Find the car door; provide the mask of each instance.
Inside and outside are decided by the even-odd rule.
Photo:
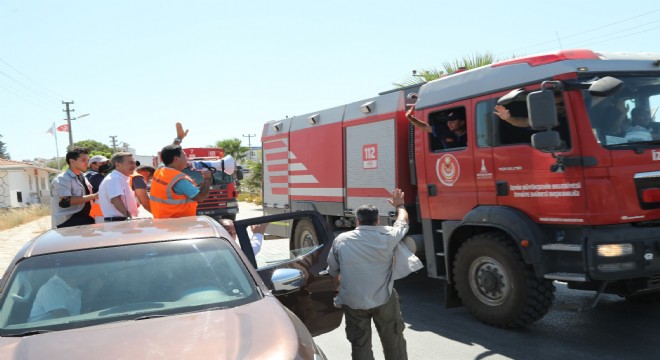
[[[236,221],[235,226],[240,246],[265,283],[282,303],[299,317],[314,336],[334,330],[342,323],[342,310],[333,306],[334,288],[331,277],[327,272],[327,259],[334,237],[325,219],[317,211],[300,211],[266,216]],[[278,237],[270,235],[267,226],[261,249],[258,254],[254,255],[250,241],[251,235],[248,230],[251,224],[278,224],[288,220],[293,224],[292,238]],[[288,291],[276,290],[272,277],[283,273],[283,269],[294,269],[290,273],[300,274],[300,278]]]

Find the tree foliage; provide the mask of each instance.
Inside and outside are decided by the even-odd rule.
[[[263,177],[263,167],[261,162],[248,161],[247,166],[250,171],[249,176],[244,180],[242,185],[244,186],[246,192],[253,194],[260,194],[262,185]]]
[[[246,158],[246,153],[249,149],[247,147],[241,146],[241,140],[237,138],[228,139],[222,140],[216,142],[215,147],[223,148],[226,155],[230,155],[238,162]]]
[[[93,140],[85,140],[79,141],[74,143],[74,147],[80,147],[87,148],[89,151],[90,157],[96,155],[102,155],[110,159],[113,153],[111,148],[107,145],[103,143]]]
[[[406,78],[400,83],[394,83],[395,86],[402,87],[425,83],[453,73],[462,68],[468,70],[491,64],[497,61],[492,53],[488,52],[481,53],[477,52],[473,55],[454,60],[453,62],[442,62],[442,69],[440,70],[436,68],[423,69]]]
[[[0,140],[0,157],[2,159],[10,159],[10,154],[7,152],[6,145],[3,141]],[[2,135],[0,135],[0,139],[2,138]]]

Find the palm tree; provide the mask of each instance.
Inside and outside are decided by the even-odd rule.
[[[241,140],[237,138],[233,138],[231,139],[227,139],[216,142],[215,147],[223,148],[226,155],[230,155],[238,162],[246,158],[246,153],[249,149],[247,147],[241,146]]]
[[[454,73],[458,71],[468,70],[479,67],[491,64],[500,60],[496,60],[493,54],[487,51],[483,53],[476,52],[474,55],[456,59],[452,62],[442,62],[443,69],[439,70],[436,68],[425,69],[418,71],[413,70],[413,75],[405,79],[400,83],[394,83],[395,86],[402,87],[424,83],[434,80],[446,75]]]

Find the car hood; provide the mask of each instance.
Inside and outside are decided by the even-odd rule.
[[[3,359],[122,359],[302,359],[313,358],[314,348],[313,340],[300,321],[280,304],[277,299],[267,296],[261,300],[240,307],[135,321],[127,321],[22,337],[0,337],[0,353]]]

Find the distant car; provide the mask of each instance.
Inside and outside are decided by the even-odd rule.
[[[191,359],[326,359],[308,330],[298,317],[279,302],[274,294],[282,294],[289,302],[298,297],[305,302],[300,311],[310,312],[310,307],[319,306],[325,315],[321,331],[330,331],[340,324],[341,312],[329,316],[333,289],[327,276],[309,276],[310,266],[326,266],[315,262],[327,255],[327,245],[314,247],[304,254],[257,272],[246,231],[247,224],[285,218],[286,214],[235,222],[240,244],[246,244],[244,254],[222,226],[207,216],[170,219],[143,219],[50,230],[27,243],[17,254],[0,282],[0,352],[2,358],[21,359],[64,358],[68,359],[111,358],[139,359],[154,358]],[[305,215],[315,219],[316,230],[323,243],[332,238],[320,224],[318,213]],[[308,300],[314,291],[315,301]]]

